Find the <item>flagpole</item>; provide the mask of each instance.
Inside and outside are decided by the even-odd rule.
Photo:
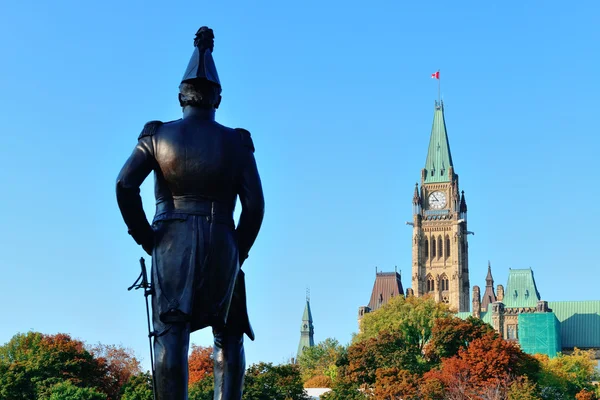
[[[441,75],[439,74],[440,70],[438,68],[438,102],[440,105],[441,107]]]

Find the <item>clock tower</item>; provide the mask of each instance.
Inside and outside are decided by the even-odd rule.
[[[444,118],[444,105],[441,101],[435,103],[433,123],[425,167],[421,173],[421,184],[416,184],[413,199],[412,287],[415,296],[431,295],[436,301],[447,303],[453,310],[461,312],[470,310],[468,259],[468,235],[472,233],[467,230],[467,208],[464,193],[459,191],[459,180],[454,168]]]

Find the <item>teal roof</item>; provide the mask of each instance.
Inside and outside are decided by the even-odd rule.
[[[313,322],[311,310],[309,301],[307,299],[304,311],[302,320],[305,321],[307,321],[311,323]]]
[[[540,297],[534,278],[533,272],[530,267],[529,269],[510,269],[508,280],[503,301],[506,308],[536,307]]]
[[[570,301],[548,302],[548,305],[556,316],[560,323],[562,348],[600,348],[600,299],[593,301]]]
[[[482,321],[491,325],[492,321],[491,320],[492,313],[489,310],[489,305],[488,307],[488,311],[486,312],[481,312],[480,314],[480,318]],[[459,312],[455,314],[457,317],[462,319],[466,319],[470,316],[472,316],[472,312]]]
[[[449,143],[447,135],[444,114],[444,109],[443,102],[438,104],[436,101],[435,107],[433,123],[425,167],[425,174],[424,183],[450,182],[451,178],[448,173],[449,168],[453,166]]]

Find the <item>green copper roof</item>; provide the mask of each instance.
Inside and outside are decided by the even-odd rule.
[[[535,307],[540,299],[539,293],[537,289],[532,269],[510,269],[508,280],[503,301],[506,308]]]
[[[548,305],[559,320],[560,324],[562,347],[567,348],[577,347],[582,349],[589,348],[600,348],[600,299],[593,301],[570,301],[548,302]]]
[[[307,321],[311,323],[313,322],[309,301],[307,299],[303,315],[303,321]]]
[[[447,135],[444,114],[443,102],[439,104],[436,102],[435,106],[433,123],[428,151],[425,168],[425,176],[424,183],[451,182],[448,169],[453,166],[449,143]]]
[[[480,313],[480,317],[482,321],[491,325],[492,321],[491,318],[492,314],[491,310],[486,312],[482,312]],[[457,317],[465,320],[470,316],[472,316],[472,312],[457,312],[456,315]]]

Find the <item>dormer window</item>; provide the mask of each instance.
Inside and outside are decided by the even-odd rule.
[[[513,296],[515,298],[519,297],[518,296],[517,292],[515,289]]]
[[[525,292],[525,298],[527,299],[529,296],[529,292],[527,289]]]

